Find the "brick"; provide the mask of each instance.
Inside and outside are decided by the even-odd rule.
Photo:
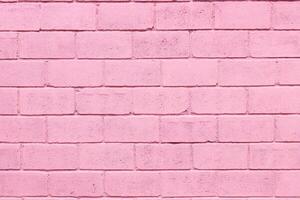
[[[215,28],[220,29],[267,29],[271,27],[271,6],[270,2],[216,2],[215,7]],[[259,21],[258,19],[252,16],[259,16]]]
[[[271,116],[223,116],[219,118],[219,141],[226,142],[264,142],[273,141],[275,125],[274,122],[274,118]]]
[[[300,129],[299,125],[300,121],[300,117],[298,116],[279,116],[277,117],[276,118],[276,123],[275,140],[278,141],[300,141]]]
[[[20,36],[19,43],[19,54],[21,58],[75,58],[75,37],[74,33],[68,32],[23,32],[25,33],[20,33],[19,38]]]
[[[300,169],[300,145],[298,144],[294,144],[290,143],[290,144],[285,143],[287,144],[256,144],[250,145],[250,158],[249,162],[251,170],[252,169]]]
[[[39,30],[40,26],[40,10],[39,5],[35,4],[20,3],[16,4],[12,4],[1,4],[0,7],[0,30],[5,30],[9,31],[16,30]]]
[[[219,64],[219,84],[223,86],[250,86],[271,85],[275,85],[277,78],[277,66],[275,61],[265,60],[221,60]]]
[[[216,85],[217,81],[217,61],[214,60],[192,59],[187,60],[183,59],[175,59],[173,60],[163,60],[161,64],[162,68],[163,80],[163,85],[168,86],[205,86]]]
[[[193,147],[193,156],[194,167],[198,169],[246,169],[248,165],[248,145],[240,144],[194,144]]]
[[[48,138],[49,142],[67,143],[86,142],[101,142],[103,139],[103,121],[102,117],[94,116],[62,116],[58,117],[52,116],[54,117],[48,117]]]
[[[251,56],[256,57],[299,57],[300,55],[300,50],[298,44],[299,42],[300,44],[300,32],[296,31],[259,31],[255,31],[250,33],[250,52]]]
[[[46,128],[45,119],[42,117],[3,117],[3,115],[0,119],[0,128],[1,126],[0,135],[0,141],[3,142],[42,142],[46,141]]]
[[[245,31],[196,31],[191,33],[191,49],[193,57],[248,57],[248,33]]]
[[[142,4],[135,4],[113,3],[115,4],[107,3],[102,3],[98,8],[98,24],[97,28],[101,30],[144,30],[149,29],[153,27],[153,22],[154,8],[153,4],[144,3]]]
[[[279,84],[282,85],[300,85],[300,61],[298,60],[278,60],[277,63],[278,63],[279,73]]]
[[[12,197],[21,196],[47,196],[47,174],[45,173],[33,172],[12,172],[7,171],[3,172],[0,172],[0,189],[1,187],[0,194],[2,196],[8,196],[6,197],[14,196]]]
[[[105,85],[112,86],[159,86],[161,81],[160,66],[160,62],[155,60],[117,60],[113,61],[105,61]]]
[[[132,104],[131,95],[131,91],[127,89],[118,89],[120,88],[114,89],[101,88],[97,89],[83,89],[79,91],[76,95],[77,103],[77,109],[78,113],[83,114],[127,114],[131,112],[131,102]]]
[[[253,88],[249,89],[249,112],[252,113],[296,113],[300,112],[300,88],[296,87],[283,87],[267,88],[261,87],[259,88]]]
[[[157,4],[156,7],[156,28],[163,30],[176,30],[197,29],[208,29],[212,28],[213,22],[213,7],[211,3],[207,2],[195,2],[191,3],[179,3]]]
[[[191,90],[191,108],[193,113],[201,114],[222,113],[246,113],[246,104],[247,96],[245,88],[196,88]]]
[[[188,91],[184,89],[180,88],[138,88],[133,90],[133,112],[137,114],[179,114],[184,112],[188,109],[189,105],[189,98]]]
[[[277,171],[276,174],[276,185],[275,194],[276,196],[287,197],[291,197],[300,196],[299,185],[300,176],[300,172],[298,171]]]
[[[16,59],[17,57],[18,41],[18,37],[16,33],[9,33],[1,32],[0,35],[0,59]]]
[[[273,21],[273,28],[278,29],[300,29],[300,20],[299,22],[300,14],[299,12],[300,6],[298,2],[274,2],[273,7],[273,17],[272,15]]]
[[[57,3],[53,3],[49,4],[41,4],[41,29],[46,30],[95,30],[96,22],[96,6],[92,4],[73,4],[65,3],[67,4]]]
[[[44,74],[45,67],[44,63],[40,61],[1,61],[0,64],[0,85],[3,86],[16,86],[16,87],[20,86],[24,87],[33,86],[43,86],[45,83],[45,72]]]
[[[169,172],[161,172],[161,179],[162,197],[179,197],[200,196],[216,196],[216,172],[198,172],[192,171],[186,172],[174,171]]]
[[[48,84],[52,86],[60,86],[65,87],[74,86],[78,87],[87,86],[101,86],[103,83],[103,72],[104,64],[102,61],[90,60],[57,60],[55,61],[48,61],[47,67],[48,77],[47,75],[48,80]]]
[[[46,169],[50,170],[57,169],[76,169],[77,165],[77,145],[63,144],[64,145],[56,144],[25,144],[22,148],[22,165],[23,169]]]
[[[105,141],[108,142],[157,142],[159,139],[159,121],[158,117],[148,116],[106,116],[104,119],[105,128],[104,129]]]
[[[119,196],[123,197],[132,196],[146,196],[144,197],[151,196],[158,196],[160,192],[159,183],[159,174],[155,172],[107,172],[105,176],[105,183],[106,193],[110,196]]]
[[[131,33],[127,32],[81,32],[77,34],[77,53],[79,58],[129,58],[132,56],[131,37]]]
[[[172,58],[176,57],[180,58],[189,56],[189,33],[186,31],[178,31],[174,32],[168,31],[162,31],[160,32],[137,32],[133,34],[133,51],[134,57],[139,58]]]
[[[80,144],[79,151],[80,169],[107,169],[111,170],[118,169],[134,169],[134,149],[132,144]]]
[[[160,136],[162,142],[209,142],[216,141],[217,135],[217,124],[216,117],[182,116],[170,116],[166,117],[162,117],[160,127],[161,127]]]
[[[139,144],[135,146],[136,152],[136,165],[138,169],[191,169],[191,149],[190,145],[184,144]]]
[[[0,91],[0,114],[7,114],[11,115],[13,114],[17,114],[18,110],[17,106],[18,102],[17,95],[18,97],[18,91],[15,89],[5,88],[1,88]]]
[[[33,89],[24,89],[20,90],[20,112],[23,114],[33,115],[42,114],[70,114],[74,113],[74,89],[52,89],[54,88]]]
[[[7,169],[5,170],[12,169],[20,169],[20,145],[18,144],[1,144],[0,147],[0,169]]]
[[[218,174],[218,192],[219,196],[224,197],[250,197],[248,196],[255,197],[264,197],[264,196],[268,197],[273,195],[274,185],[274,176],[273,172],[265,171],[225,171],[221,172],[221,170]]]
[[[52,196],[75,196],[73,197],[82,196],[91,196],[89,197],[98,196],[102,196],[104,191],[103,182],[103,173],[101,172],[82,172],[74,171],[72,172],[62,172],[50,173],[49,176],[49,181],[48,185],[49,189],[49,194]]]

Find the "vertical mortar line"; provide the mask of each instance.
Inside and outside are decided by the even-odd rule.
[[[153,8],[153,25],[151,29],[152,30],[156,30],[156,24],[157,12],[156,14],[157,10],[157,3],[153,3],[152,10]]]
[[[254,58],[252,57],[251,48],[251,31],[248,30],[247,33],[247,55],[246,59]]]
[[[274,5],[272,1],[269,2],[270,6],[270,30],[274,30],[273,26],[273,22],[274,18],[273,20],[274,12]]]
[[[212,30],[215,30],[215,19],[216,7],[215,2],[211,1],[212,2],[208,2],[211,4],[212,8]]]
[[[72,59],[76,59],[74,60],[78,59],[78,57],[77,53],[78,55],[77,48],[78,50],[77,45],[77,33],[79,33],[75,31],[74,34],[74,49],[75,47],[74,52],[74,58]]]
[[[281,71],[279,63],[280,61],[279,60],[275,60],[275,64],[274,62],[276,73],[275,86],[280,86],[280,73]]]

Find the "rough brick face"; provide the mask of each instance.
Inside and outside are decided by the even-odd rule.
[[[300,0],[261,1],[189,0],[0,0],[0,200],[300,200],[300,1]]]

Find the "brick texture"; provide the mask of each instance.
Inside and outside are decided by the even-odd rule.
[[[0,0],[0,200],[300,200],[300,0],[251,0],[247,1],[207,0]]]

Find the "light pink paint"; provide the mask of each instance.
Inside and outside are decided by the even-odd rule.
[[[300,200],[300,1],[203,1],[179,0],[66,0],[0,0],[0,200],[215,200]]]

